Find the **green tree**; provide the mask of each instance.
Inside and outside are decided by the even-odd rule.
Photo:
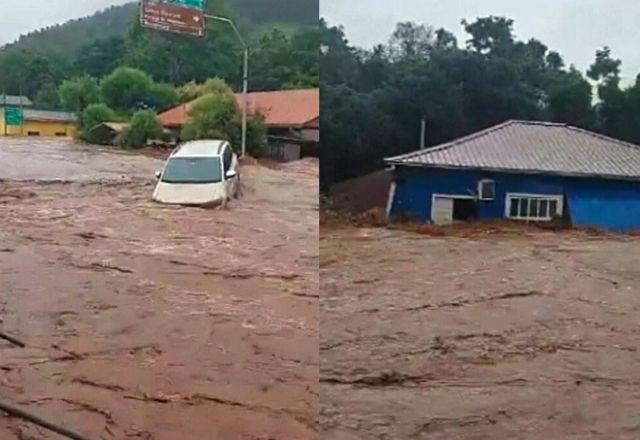
[[[319,29],[303,29],[289,36],[278,28],[274,28],[261,37],[252,51],[251,61],[253,74],[251,83],[253,88],[259,90],[273,90],[283,88],[298,88],[317,87],[319,83],[318,53],[320,38]]]
[[[402,22],[397,24],[396,28],[389,41],[387,49],[392,59],[399,60],[408,60],[424,58],[428,57],[435,44],[435,36],[432,28],[410,22]]]
[[[548,95],[548,110],[550,119],[554,121],[563,122],[582,127],[592,127],[594,122],[594,113],[592,103],[592,91],[591,84],[583,77],[579,71],[572,69],[568,74],[564,75],[560,78],[550,87]]]
[[[60,102],[56,87],[54,84],[45,84],[36,94],[33,99],[34,106],[41,109],[51,110],[55,110],[60,108]]]
[[[178,90],[170,84],[156,83],[151,86],[150,93],[152,99],[152,103],[151,107],[159,111],[161,111],[174,106],[180,102],[180,96]]]
[[[81,47],[75,61],[75,68],[80,71],[88,75],[95,77],[102,77],[113,71],[118,66],[125,55],[126,51],[125,39],[120,36],[115,36],[107,38],[99,39],[87,43]]]
[[[97,80],[87,75],[82,76],[71,80],[66,80],[59,86],[58,91],[59,99],[64,109],[73,112],[82,112],[87,106],[100,102],[100,91]]]
[[[206,139],[229,140],[237,152],[241,144],[241,113],[232,93],[210,93],[198,99],[193,105],[190,111],[188,120],[181,133],[181,138],[185,140]],[[265,144],[266,134],[263,115],[257,113],[249,116],[247,127],[247,150],[251,155],[259,152]]]
[[[180,99],[183,102],[187,102],[192,101],[207,94],[212,93],[216,94],[220,93],[225,94],[232,94],[233,92],[229,86],[220,78],[210,78],[200,85],[194,81],[188,83],[181,87],[179,91]]]
[[[232,94],[214,93],[210,93],[198,99],[193,105],[188,115],[188,121],[185,125],[181,134],[181,138],[185,140],[204,139],[222,139],[231,141],[237,137],[238,126],[237,122],[239,111],[237,104]]]
[[[106,104],[115,110],[120,112],[127,113],[137,109],[142,108],[151,104],[152,91],[154,84],[150,76],[142,70],[128,67],[119,67],[103,79],[100,84],[100,88],[102,96]]]
[[[113,110],[103,103],[99,103],[97,104],[92,104],[86,107],[82,112],[79,119],[80,131],[80,137],[84,140],[91,143],[100,143],[103,141],[96,137],[95,133],[92,129],[104,122],[117,121],[117,116]]]
[[[593,106],[591,85],[582,73],[571,67],[567,68],[561,56],[538,40],[518,41],[513,34],[513,21],[507,18],[489,16],[462,23],[469,36],[466,47],[459,47],[453,34],[443,29],[436,30],[414,23],[400,23],[386,44],[376,46],[369,50],[350,46],[341,27],[330,27],[322,19],[320,24],[321,110],[321,185],[325,189],[335,182],[384,167],[383,158],[414,150],[419,140],[421,118],[427,119],[427,146],[445,142],[511,119],[551,120],[568,123],[640,143],[640,85],[624,89],[620,87],[620,64],[606,48],[599,51],[588,75],[598,83],[598,104]]]
[[[596,51],[595,61],[588,70],[587,75],[593,80],[598,82],[597,88],[598,92],[599,102],[596,109],[597,115],[597,123],[600,129],[605,133],[611,136],[623,137],[629,130],[626,126],[628,122],[627,108],[627,98],[625,93],[620,87],[620,75],[621,61],[612,57],[610,48],[605,47]]]
[[[612,58],[610,48],[605,46],[605,47],[596,51],[596,58],[594,62],[590,67],[587,74],[590,78],[596,81],[603,81],[607,83],[618,83],[620,78],[619,76],[620,72],[621,60]]]
[[[127,38],[127,52],[124,58],[123,62],[130,66],[145,71],[156,81],[174,84],[181,84],[193,80],[201,82],[210,77],[219,76],[230,82],[235,81],[239,84],[241,79],[242,69],[241,48],[232,30],[226,26],[210,26],[205,37],[197,38],[145,29],[136,21],[132,25]]]
[[[159,139],[163,133],[163,127],[153,111],[149,110],[140,110],[134,114],[129,125],[123,133],[122,140],[122,145],[128,148],[140,148],[145,146],[148,140],[153,139]]]
[[[476,19],[476,21],[470,23],[466,20],[461,20],[466,32],[472,37],[467,42],[467,48],[483,54],[506,54],[512,47],[514,42],[513,31],[513,20],[502,17],[489,16]]]

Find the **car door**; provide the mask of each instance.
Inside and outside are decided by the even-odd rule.
[[[226,196],[229,198],[233,196],[235,193],[236,188],[237,176],[230,178],[227,177],[227,173],[230,171],[235,171],[235,166],[236,166],[233,162],[233,152],[228,144],[224,147],[223,156],[222,154],[223,162],[224,176]]]
[[[240,184],[240,173],[238,157],[229,146],[231,158],[231,170],[235,171],[236,175],[233,180],[233,194],[234,196],[238,193]]]
[[[236,175],[234,179],[233,193],[235,197],[239,193],[240,189],[240,181],[241,181],[239,160],[237,154],[233,151],[231,147],[228,147],[231,155],[231,170],[235,171]]]

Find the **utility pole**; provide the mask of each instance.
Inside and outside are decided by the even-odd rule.
[[[7,135],[7,129],[6,112],[7,100],[6,89],[3,88],[3,112],[2,119],[3,117],[4,134],[5,138]]]
[[[24,111],[22,94],[23,94],[22,84],[20,82],[20,91],[19,89],[20,97],[20,132],[21,136],[24,136]]]
[[[421,126],[420,145],[420,150],[424,150],[426,146],[426,118],[421,119]]]
[[[249,47],[243,38],[234,22],[228,18],[212,15],[204,14],[205,18],[220,21],[230,25],[244,48],[243,77],[243,95],[242,118],[242,136],[241,157],[246,156],[247,129],[248,107],[248,91],[249,69]]]

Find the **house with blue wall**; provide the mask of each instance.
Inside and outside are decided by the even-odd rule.
[[[560,218],[578,227],[597,227],[624,230],[640,229],[640,147],[632,144],[564,124],[513,120],[441,145],[386,159],[393,170],[393,183],[389,194],[388,211],[390,218],[412,218],[420,221],[439,224],[449,224],[457,220],[506,218],[518,221],[545,222]]]

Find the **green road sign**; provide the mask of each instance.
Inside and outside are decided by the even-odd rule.
[[[165,0],[166,3],[170,3],[175,5],[180,6],[198,9],[204,10],[205,8],[205,0]]]
[[[22,125],[23,120],[23,116],[21,108],[17,107],[8,106],[4,108],[4,118],[6,122],[6,125],[11,126],[17,126]]]

